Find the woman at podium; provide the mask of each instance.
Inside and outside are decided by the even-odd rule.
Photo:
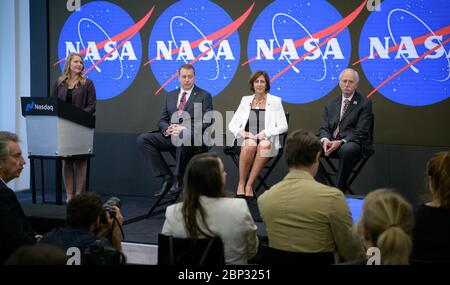
[[[91,114],[95,113],[96,97],[96,92],[93,82],[83,74],[84,68],[84,63],[81,55],[77,53],[72,53],[67,56],[62,74],[54,84],[52,91],[51,96],[58,97],[66,102],[75,106]],[[77,160],[66,159],[64,162],[64,182],[67,196],[66,203],[72,199],[74,193],[73,189],[74,179],[75,177],[76,193],[77,195],[81,193],[84,188],[86,181],[87,159]],[[76,171],[76,176],[74,175],[74,171]]]

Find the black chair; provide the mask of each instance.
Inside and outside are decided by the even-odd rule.
[[[338,170],[337,169],[338,158],[331,157],[327,157],[321,154],[319,167],[324,176],[326,180],[328,185],[336,187],[336,183],[335,178],[337,175]],[[348,191],[351,195],[355,195],[353,191],[350,187],[359,174],[362,169],[367,162],[374,153],[373,149],[365,151],[361,150],[361,154],[355,162],[347,182],[348,188],[344,192]],[[371,144],[373,143],[374,121],[374,116],[372,116],[371,122],[370,133],[370,137],[369,139]]]
[[[174,204],[178,199],[181,193],[181,191],[174,193],[169,193],[171,188],[166,188],[157,198],[155,202],[152,205],[150,209],[147,214],[136,217],[125,221],[124,225],[136,222],[145,219],[150,218],[154,213],[157,209],[161,210],[165,209],[168,205]],[[174,150],[172,151],[162,151],[163,157],[170,171],[176,167],[176,151]],[[194,155],[195,155],[209,151],[209,147],[204,145],[200,146],[194,146]],[[160,132],[159,129],[151,132],[153,133]],[[171,158],[174,162],[169,162]],[[161,187],[164,182],[163,180]]]
[[[187,238],[176,238],[172,236],[168,236],[163,234],[158,234],[158,265],[209,265],[207,266],[215,265],[225,265],[224,248],[223,243],[220,237],[214,237],[193,239]]]
[[[291,265],[306,264],[325,265],[334,264],[334,256],[333,252],[322,252],[314,253],[296,252],[288,251],[277,249],[267,246],[262,246],[262,263],[265,265]]]
[[[266,180],[272,172],[275,167],[282,156],[284,151],[284,147],[287,139],[287,132],[280,135],[280,143],[281,147],[278,151],[277,155],[271,158],[265,166],[262,172],[257,177],[259,183],[255,189],[253,189],[254,195],[256,197],[258,190],[263,186],[266,190],[270,188],[267,184]],[[225,135],[224,142],[224,146],[223,150],[226,155],[231,157],[234,164],[239,170],[239,164],[240,146],[237,145],[237,140],[234,140],[234,146],[229,146],[227,142],[231,141]],[[289,125],[289,117],[290,115],[287,111],[285,114],[288,125]],[[233,135],[228,133],[228,136]]]

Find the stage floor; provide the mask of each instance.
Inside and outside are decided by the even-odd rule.
[[[164,222],[164,215],[165,209],[162,208],[149,218],[140,220],[132,223],[127,223],[123,226],[125,237],[124,242],[148,244],[157,244],[158,233],[160,233]],[[131,196],[117,195],[116,197],[120,198],[122,205],[121,210],[126,222],[127,221],[143,215],[146,215],[156,199],[152,197],[136,196]],[[249,207],[258,229],[258,236],[263,240],[267,239],[267,236],[264,225],[262,222],[257,208],[256,201],[249,201]],[[363,200],[359,197],[346,197],[355,223],[359,217],[362,209],[362,204]],[[31,191],[27,190],[28,191],[21,191],[16,193],[20,202],[23,204],[31,204]],[[46,204],[55,204],[55,197],[54,192],[48,191],[46,189]],[[37,205],[42,205],[42,200],[38,191]],[[105,201],[110,197],[115,195],[102,195],[103,200]]]

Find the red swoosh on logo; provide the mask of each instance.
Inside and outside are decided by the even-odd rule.
[[[199,55],[193,60],[188,63],[193,64],[199,60],[202,56],[206,54],[212,49],[217,46],[223,41],[233,34],[246,20],[256,4],[254,2],[247,11],[232,23],[223,28],[216,32],[207,36],[206,35],[206,39],[213,41],[219,39],[221,39],[218,41],[205,51]],[[165,81],[155,93],[154,95],[156,95],[168,84],[178,76],[178,72],[175,72],[169,79]],[[198,47],[199,43],[205,39],[200,39],[189,44],[194,48]],[[174,50],[173,49],[172,54],[174,54],[180,50],[178,48]],[[155,58],[144,64],[145,65],[152,62],[157,59]]]
[[[422,36],[413,39],[413,44],[416,46],[424,43],[427,38],[433,35],[433,33],[429,33]],[[440,35],[445,36],[449,34],[450,34],[450,25],[447,26],[434,32],[435,35]],[[396,45],[391,47],[388,49],[388,53],[396,51],[401,47],[398,45]],[[367,60],[370,56],[366,56],[352,64],[353,66]],[[378,53],[374,53],[373,56],[375,57],[379,55]]]
[[[353,22],[360,13],[366,4],[367,0],[365,0],[358,8],[346,17],[335,24],[311,35],[312,38],[318,39],[328,37],[331,33],[332,37],[329,37],[328,41],[333,37],[338,34],[336,31],[342,31],[344,26],[344,29]],[[307,36],[294,42],[295,48],[303,45],[305,41],[311,37]],[[241,64],[242,67],[253,61],[257,59],[254,56],[253,58]],[[274,49],[274,54],[281,53],[282,47]],[[265,57],[262,54],[261,57]],[[317,49],[316,47],[313,51]]]
[[[338,29],[333,33],[333,34],[328,37],[326,41],[323,42],[310,51],[306,53],[301,57],[286,67],[272,78],[271,83],[284,73],[288,71],[292,66],[294,66],[301,61],[307,56],[312,53],[319,48],[324,45],[333,38],[334,38],[343,31],[346,27],[352,23],[361,12],[365,6],[367,0],[366,0],[354,11],[348,16],[343,19],[336,24],[331,27],[334,27]]]
[[[367,98],[371,98],[369,97],[371,96],[383,86],[386,84],[401,73],[407,69],[412,65],[420,61],[430,54],[442,46],[440,45],[439,45],[435,47],[422,55],[418,58],[406,65],[398,71],[393,74],[381,83],[373,90],[368,94]],[[450,38],[441,43],[444,45],[450,42]]]
[[[108,56],[118,49],[120,47],[127,41],[132,38],[135,34],[139,32],[140,30],[146,23],[151,16],[154,10],[155,6],[153,6],[149,12],[139,21],[134,25],[128,29],[116,35],[111,38],[111,41],[120,41],[123,39],[125,39],[122,43],[104,57],[98,62],[90,68],[88,69],[90,70],[101,62]],[[105,45],[109,40],[106,40],[96,44],[97,49],[102,48],[105,46]],[[52,65],[56,65],[65,60],[65,58],[61,58],[56,62]],[[87,53],[87,49],[88,48],[84,49],[79,52],[81,55]],[[85,71],[85,75],[87,72],[89,71]]]

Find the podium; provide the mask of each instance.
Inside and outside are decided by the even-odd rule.
[[[41,166],[42,200],[45,204],[44,172],[44,165],[43,161],[46,159],[54,160],[56,167],[55,184],[56,190],[56,204],[62,204],[62,160],[67,159],[88,159],[87,167],[86,190],[88,190],[89,184],[90,158],[94,156],[93,151],[93,142],[95,123],[95,116],[84,111],[55,97],[21,97],[22,115],[26,118],[26,122],[28,153],[30,161],[31,177],[32,202],[36,204],[35,160],[40,160]]]

